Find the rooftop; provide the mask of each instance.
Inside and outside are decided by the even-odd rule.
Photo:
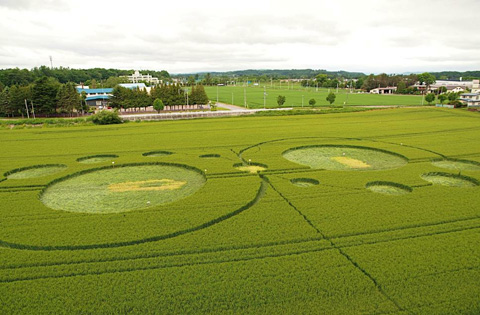
[[[113,91],[113,89],[112,88],[94,89],[76,88],[78,93],[83,93],[81,92],[85,91],[85,93],[89,94],[112,93]]]

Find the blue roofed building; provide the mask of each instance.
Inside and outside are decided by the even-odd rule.
[[[95,107],[99,109],[106,108],[104,107],[108,106],[108,101],[112,95],[113,89],[114,88],[106,88],[94,89],[77,87],[77,91],[80,95],[84,91],[86,95],[86,102],[88,106]]]

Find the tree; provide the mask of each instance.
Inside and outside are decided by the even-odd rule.
[[[435,100],[435,95],[432,93],[430,93],[425,96],[425,100],[430,104]]]
[[[110,105],[114,108],[128,108],[129,106],[128,102],[130,90],[127,88],[119,86],[118,86],[113,89],[112,96],[110,100]]]
[[[457,94],[459,93],[451,92],[447,94],[447,95],[449,102],[453,102],[457,100],[459,95]]]
[[[331,92],[327,95],[326,99],[330,104],[331,105],[335,102],[336,96],[333,92]]]
[[[397,85],[397,88],[396,93],[401,94],[405,94],[406,92],[406,83],[403,81],[399,81]]]
[[[120,124],[124,121],[120,118],[117,110],[113,111],[102,110],[98,113],[92,116],[92,122],[95,124],[103,125],[112,124]]]
[[[309,100],[309,105],[311,106],[315,106],[316,102],[316,100],[312,98],[312,99]]]
[[[208,104],[209,100],[209,99],[206,93],[203,85],[199,85],[197,86],[192,86],[192,88],[191,92],[189,96],[189,103],[192,104],[203,105]]]
[[[195,83],[195,77],[192,75],[191,74],[188,78],[187,84],[190,86],[193,86]]]
[[[156,98],[158,99],[155,99],[153,103],[153,107],[158,113],[164,109],[164,105],[162,101],[163,100]]]
[[[75,84],[71,83],[66,84],[61,86],[57,94],[57,107],[60,111],[67,112],[72,114],[75,109],[77,110],[81,109],[80,97],[75,88]]]
[[[445,86],[441,86],[440,88],[439,86],[437,93],[438,91],[438,95],[439,94],[447,92],[447,88]]]
[[[36,81],[32,88],[32,98],[35,105],[36,112],[40,113],[49,114],[56,112],[56,105],[57,103],[56,98],[58,90],[59,84],[55,79],[44,76]]]
[[[278,106],[282,106],[285,102],[286,101],[286,97],[281,95],[278,95],[277,100],[277,102]]]
[[[443,104],[446,99],[447,99],[447,95],[443,94],[438,95],[437,97],[441,104]]]
[[[419,74],[418,77],[419,82],[425,84],[426,86],[426,91],[428,91],[431,84],[435,83],[436,81],[436,80],[435,76],[427,72],[421,74]]]

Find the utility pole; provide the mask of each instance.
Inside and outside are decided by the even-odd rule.
[[[247,104],[246,93],[246,89],[244,86],[244,107],[247,108]]]
[[[49,56],[50,61],[51,65],[51,69],[53,69],[53,60],[52,56]]]
[[[25,101],[25,104],[27,116],[28,120],[30,118],[29,115],[28,107],[26,98],[24,101]]]
[[[264,110],[266,107],[266,94],[267,96],[266,92],[266,88],[264,85]]]
[[[304,95],[302,95],[302,109],[304,105]]]
[[[32,99],[31,101],[31,103],[33,118],[35,119],[36,118],[35,115],[33,103]]]
[[[218,83],[217,85],[217,92],[216,90],[217,94],[217,99],[216,97],[217,101],[217,105],[219,101],[218,90]]]

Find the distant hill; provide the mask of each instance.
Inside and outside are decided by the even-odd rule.
[[[314,77],[319,74],[326,74],[330,77],[356,78],[361,77],[366,75],[360,72],[336,71],[319,70],[309,69],[250,69],[248,70],[242,70],[222,72],[208,72],[192,73],[176,74],[171,76],[180,77],[186,77],[192,75],[198,75],[202,77],[208,73],[212,76],[225,76],[230,77],[234,76],[241,77],[241,76],[246,77],[250,76],[255,77],[265,76],[269,78],[280,79],[284,78],[309,79]]]

